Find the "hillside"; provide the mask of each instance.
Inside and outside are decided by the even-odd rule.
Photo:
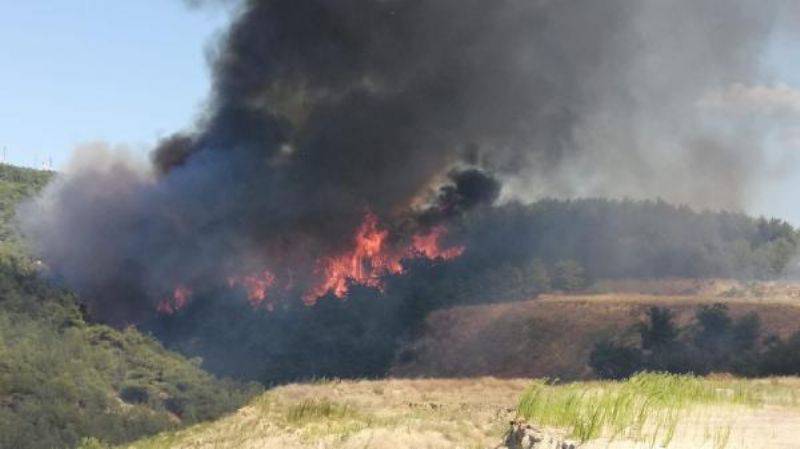
[[[44,280],[43,265],[29,257],[11,223],[15,204],[39,189],[52,177],[51,173],[0,165],[0,449],[43,449],[75,447],[83,437],[95,436],[111,443],[120,443],[148,434],[215,417],[234,409],[259,390],[255,387],[216,379],[199,368],[199,363],[165,350],[159,343],[131,328],[121,331],[87,322],[74,295]]]
[[[393,449],[498,448],[510,419],[521,417],[538,426],[545,426],[552,435],[578,442],[586,449],[639,449],[650,448],[697,449],[701,447],[720,449],[780,449],[794,447],[796,428],[800,425],[799,380],[787,378],[768,381],[706,380],[684,377],[645,375],[624,383],[584,383],[550,386],[534,381],[518,379],[501,380],[492,378],[424,380],[328,381],[283,386],[271,390],[234,414],[214,422],[202,424],[177,432],[169,432],[134,443],[125,449],[206,449],[351,448]],[[766,422],[771,426],[769,432],[763,432]]]
[[[563,379],[585,379],[593,377],[587,361],[596,342],[610,337],[634,333],[633,327],[642,320],[647,310],[653,306],[666,307],[675,312],[678,324],[690,324],[698,306],[725,303],[734,319],[755,311],[759,316],[765,333],[785,338],[800,329],[800,285],[781,283],[748,284],[736,281],[669,280],[655,281],[600,282],[594,293],[574,294],[545,294],[533,300],[511,303],[457,307],[436,311],[429,315],[419,337],[401,349],[391,371],[392,375],[403,377],[449,377],[496,376],[508,378],[521,377],[545,377]]]

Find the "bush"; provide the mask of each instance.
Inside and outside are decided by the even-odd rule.
[[[614,379],[618,380],[625,379],[642,370],[643,366],[643,356],[642,351],[637,348],[629,346],[617,344],[608,341],[604,341],[596,344],[590,355],[589,365],[594,371],[597,376],[606,379]]]
[[[763,355],[760,360],[759,374],[764,375],[800,375],[800,330],[784,341],[777,338],[771,338]]]
[[[126,385],[121,388],[119,395],[122,400],[128,403],[135,404],[143,404],[148,402],[150,396],[148,391],[146,387],[138,385]]]
[[[722,304],[700,306],[696,311],[694,323],[681,330],[675,325],[673,312],[665,308],[651,307],[647,313],[647,321],[637,325],[641,338],[641,347],[610,342],[602,342],[596,345],[590,356],[590,365],[597,377],[615,379],[627,377],[634,371],[644,370],[680,374],[707,374],[713,372],[727,372],[743,376],[776,375],[800,375],[800,331],[785,341],[775,337],[768,338],[766,345],[762,345],[760,317],[753,312],[735,320],[729,316],[728,308]]]
[[[642,348],[646,350],[659,350],[667,348],[674,344],[678,335],[678,330],[673,322],[674,314],[668,309],[654,306],[647,311],[648,323],[643,323],[640,327],[640,333],[642,344]]]

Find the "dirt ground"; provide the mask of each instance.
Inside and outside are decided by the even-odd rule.
[[[702,408],[688,413],[678,426],[674,439],[668,444],[667,449],[800,449],[800,411],[778,407],[766,407],[762,409],[750,409],[745,407],[723,408]],[[581,448],[588,449],[639,449],[664,448],[658,441],[654,447],[648,442],[636,443],[628,441],[610,441],[601,439],[584,444]]]

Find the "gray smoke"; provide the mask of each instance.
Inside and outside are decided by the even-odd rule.
[[[701,99],[735,84],[752,85],[763,79],[759,58],[787,1],[705,0],[252,0],[242,3],[230,29],[212,51],[213,89],[208,107],[194,128],[165,139],[153,152],[151,167],[144,168],[107,153],[77,162],[20,214],[24,229],[54,272],[91,300],[96,315],[113,322],[134,321],[175,286],[220,283],[231,274],[266,268],[304,284],[313,268],[313,260],[346,247],[366,210],[373,212],[402,239],[426,217],[446,217],[452,212],[497,198],[497,178],[504,182],[504,197],[600,195],[656,197],[703,206],[738,208],[744,204],[750,185],[759,181],[764,164],[762,130],[757,126],[733,126],[705,111]],[[431,214],[423,209],[444,205],[450,209]]]

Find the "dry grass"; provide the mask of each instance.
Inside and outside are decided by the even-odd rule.
[[[397,380],[375,381],[332,381],[290,385],[273,389],[230,417],[177,432],[164,434],[131,445],[128,449],[153,449],[326,448],[360,449],[365,448],[459,448],[472,449],[494,447],[500,441],[507,422],[514,413],[514,407],[529,381],[485,378],[469,380]]]
[[[667,376],[663,378],[646,377],[629,384],[593,382],[552,386],[539,381],[485,378],[458,380],[331,381],[284,386],[271,390],[235,414],[217,421],[154,437],[131,445],[127,449],[267,449],[275,448],[408,449],[442,448],[485,449],[498,446],[509,420],[519,413],[535,423],[587,440],[586,449],[626,449],[659,447],[666,443],[673,449],[771,449],[794,448],[796,429],[800,428],[800,379],[749,381],[731,379],[698,379]]]
[[[652,306],[668,307],[675,311],[678,324],[685,325],[692,320],[698,305],[722,302],[728,305],[734,318],[752,312],[758,312],[765,331],[784,337],[800,329],[800,285],[781,283],[744,284],[734,281],[709,281],[676,280],[672,281],[621,281],[599,285],[596,293],[575,295],[544,295],[534,300],[515,303],[460,307],[435,312],[427,319],[424,334],[403,350],[402,362],[393,366],[392,375],[399,377],[471,377],[478,376],[556,378],[567,380],[589,379],[592,371],[587,366],[589,354],[597,341],[607,336],[622,334],[644,318],[646,310]],[[606,293],[609,288],[621,289],[623,293]]]

